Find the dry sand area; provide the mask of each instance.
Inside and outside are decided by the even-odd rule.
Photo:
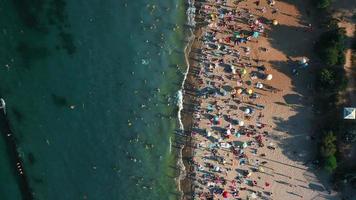
[[[230,1],[226,4],[230,7],[240,9],[247,8],[254,15],[265,21],[275,19],[279,21],[279,25],[264,24],[266,34],[258,38],[258,42],[250,42],[233,47],[243,52],[240,47],[250,47],[250,54],[246,56],[253,60],[258,59],[258,62],[252,61],[252,67],[247,68],[248,73],[252,71],[256,65],[265,65],[267,74],[273,74],[273,79],[269,81],[265,80],[252,80],[253,85],[258,81],[275,89],[276,93],[263,89],[254,89],[261,97],[253,101],[254,104],[265,105],[262,111],[256,110],[249,120],[245,119],[243,111],[244,107],[248,106],[249,98],[241,97],[236,109],[231,108],[229,104],[234,104],[229,95],[212,98],[201,98],[201,110],[205,110],[212,100],[216,100],[221,108],[220,113],[233,116],[233,119],[244,120],[246,126],[255,125],[260,112],[264,116],[260,118],[260,122],[267,125],[260,132],[267,131],[268,135],[263,139],[264,147],[257,147],[258,153],[254,153],[255,145],[248,146],[244,150],[248,158],[248,164],[240,165],[234,154],[223,148],[218,149],[218,154],[224,156],[226,161],[224,165],[206,158],[212,153],[206,149],[211,143],[204,133],[194,135],[198,147],[194,151],[194,156],[197,168],[200,164],[202,168],[196,170],[195,193],[208,192],[208,186],[202,184],[198,181],[208,171],[205,163],[210,163],[215,166],[219,166],[222,171],[219,175],[225,177],[229,181],[224,187],[224,191],[230,191],[231,182],[235,179],[242,170],[249,170],[255,166],[262,166],[265,172],[255,172],[247,179],[256,181],[255,187],[245,183],[237,184],[240,199],[246,199],[254,190],[258,195],[257,199],[273,199],[277,200],[302,199],[338,199],[336,193],[332,191],[327,184],[326,176],[320,173],[312,164],[316,148],[316,143],[313,139],[313,123],[312,92],[309,88],[312,81],[310,76],[312,71],[308,68],[299,70],[298,75],[293,75],[292,69],[296,67],[298,61],[303,57],[308,57],[311,68],[315,63],[312,52],[314,43],[319,33],[309,17],[307,1],[298,1],[284,0],[276,1],[274,8],[278,9],[277,13],[271,14],[271,8],[267,5],[267,1],[261,0],[259,6],[255,5],[256,0],[241,1],[237,6]],[[218,112],[214,111],[208,114],[201,114],[201,120],[196,120],[197,126],[200,130],[211,131],[213,136],[219,137],[218,133],[219,127],[224,128],[230,123],[223,119],[220,126],[210,126],[210,118]],[[256,141],[251,137],[243,135],[239,137],[233,136],[223,141],[238,141],[243,142]],[[225,79],[216,83],[236,87],[236,81]],[[228,73],[218,67],[213,70],[214,75],[221,75],[225,77]],[[208,78],[201,76],[204,82],[199,88],[207,87]],[[267,11],[263,13],[256,8],[265,7]],[[208,31],[208,27],[202,27],[202,32]],[[276,150],[270,150],[267,146],[273,146]],[[218,199],[224,199],[221,195],[217,195]],[[258,49],[267,48],[267,52]],[[206,199],[201,196],[194,199]],[[220,33],[220,37],[224,37],[224,33]],[[264,194],[271,191],[272,195]],[[245,26],[242,21],[240,26]],[[235,199],[230,195],[229,199]],[[228,56],[223,59],[228,60]],[[253,86],[243,86],[253,88]]]

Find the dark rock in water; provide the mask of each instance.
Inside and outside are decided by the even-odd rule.
[[[36,160],[33,154],[34,153],[28,153],[28,160],[30,164],[31,165],[35,164]]]
[[[18,14],[24,25],[31,29],[36,30],[42,32],[46,32],[46,29],[40,19],[41,19],[41,13],[43,13],[44,8],[45,4],[45,0],[13,0],[13,3]]]
[[[53,94],[51,94],[52,99],[54,103],[58,106],[67,106],[65,107],[69,106],[69,104],[68,100],[64,97]]]
[[[22,59],[23,64],[27,67],[31,65],[34,62],[48,57],[49,55],[49,49],[45,47],[37,46],[27,43],[22,41],[22,42],[19,43],[17,47],[17,50],[20,55]]]
[[[70,55],[73,55],[75,53],[76,49],[76,48],[73,41],[73,36],[71,34],[64,32],[60,32],[59,36],[60,38],[61,47]]]
[[[49,2],[49,7],[47,11],[47,17],[49,21],[50,24],[55,25],[61,26],[65,24],[67,20],[67,16],[65,13],[66,2],[62,0],[53,0]]]

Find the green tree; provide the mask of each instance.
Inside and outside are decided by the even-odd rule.
[[[333,0],[317,0],[317,8],[321,9],[325,9],[329,7],[331,5],[332,1]]]
[[[335,74],[332,70],[327,68],[323,68],[320,72],[319,76],[319,80],[321,87],[325,88],[329,88],[334,86],[335,84]]]
[[[321,51],[321,56],[325,64],[330,65],[328,66],[333,66],[337,64],[338,63],[339,53],[338,49],[333,46],[329,46],[322,50]]]
[[[319,39],[315,46],[316,51],[319,56],[326,65],[331,66],[344,64],[345,60],[344,58],[345,44],[345,30],[341,28],[334,28],[322,34]]]
[[[336,147],[335,143],[336,141],[336,137],[332,131],[330,131],[325,134],[323,139],[322,142],[320,150],[323,157],[328,158],[326,157],[334,156],[337,150]]]
[[[328,156],[325,161],[325,169],[330,172],[333,172],[337,167],[337,160],[335,156],[333,154],[332,156]]]

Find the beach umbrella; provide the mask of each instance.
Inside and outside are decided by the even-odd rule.
[[[259,82],[256,84],[256,86],[257,88],[262,89],[263,88],[263,84]]]
[[[250,108],[246,108],[245,110],[245,114],[250,114],[251,113],[251,109]]]
[[[268,4],[270,5],[268,6],[274,6],[275,5],[275,1],[273,0],[269,0]]]
[[[220,167],[219,166],[215,166],[214,170],[216,171],[220,171]]]
[[[253,35],[254,38],[258,38],[259,36],[259,32],[254,32]]]
[[[210,131],[207,131],[207,135],[209,138],[212,134]]]
[[[235,135],[237,138],[241,137],[241,134],[240,133],[236,133]]]
[[[257,199],[257,197],[256,193],[251,193],[249,196],[250,199]]]
[[[258,168],[259,172],[263,172],[262,173],[265,171],[264,168],[260,167],[259,166],[259,170]]]
[[[304,56],[300,62],[302,64],[308,63],[307,62],[307,60]]]
[[[217,19],[216,18],[216,14],[211,14],[212,21],[213,20]]]
[[[247,73],[246,69],[242,69],[241,72],[242,75],[245,75]]]
[[[226,191],[225,190],[222,194],[222,195],[224,198],[228,198],[228,192]]]
[[[241,37],[239,32],[234,32],[234,37],[236,38],[240,38]]]
[[[268,80],[272,80],[273,77],[272,74],[268,74],[266,78]]]
[[[239,94],[243,93],[242,92],[242,89],[238,89],[237,92]]]
[[[246,142],[244,142],[242,146],[244,148],[246,148],[248,146]]]
[[[231,68],[232,74],[236,74],[236,70],[235,66],[231,65]]]
[[[250,95],[254,92],[253,91],[252,89],[248,89],[247,93]]]
[[[227,93],[224,89],[222,92],[222,96],[226,96],[227,94]]]
[[[277,25],[280,23],[275,19],[272,21],[272,24],[276,26]]]
[[[244,121],[239,121],[239,126],[244,126]]]
[[[228,135],[231,135],[231,131],[228,129],[227,128],[226,135],[230,136]]]
[[[246,176],[246,177],[250,177],[252,174],[253,173],[249,172],[248,173]]]

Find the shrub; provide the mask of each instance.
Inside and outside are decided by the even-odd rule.
[[[332,131],[330,131],[326,133],[322,141],[321,148],[320,148],[322,156],[327,158],[331,156],[334,156],[336,152],[336,144],[335,146],[336,137]]]
[[[330,66],[336,65],[338,62],[338,55],[339,53],[337,48],[330,46],[332,47],[326,47],[325,49],[321,49],[320,52],[322,58],[324,63]]]
[[[335,156],[333,154],[332,156],[328,156],[325,160],[325,169],[330,172],[333,172],[337,167],[337,160]]]
[[[347,85],[347,80],[345,76],[345,73],[343,68],[330,67],[326,67],[317,72],[317,85],[319,89],[324,90],[324,92],[334,93],[345,89]]]
[[[329,88],[334,87],[336,80],[335,73],[331,70],[327,68],[323,68],[319,73],[318,79],[321,87],[327,89],[325,88]]]

